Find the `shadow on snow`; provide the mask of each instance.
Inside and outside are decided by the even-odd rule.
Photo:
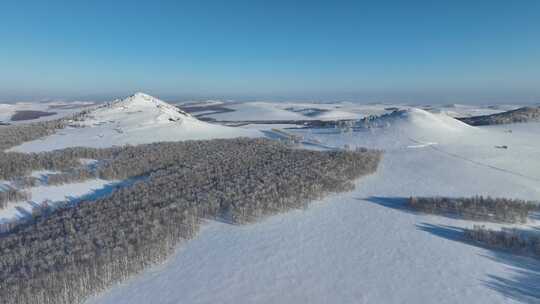
[[[485,286],[495,291],[512,300],[524,303],[540,303],[540,261],[532,257],[515,254],[509,251],[501,249],[484,246],[483,244],[471,241],[465,238],[463,228],[454,226],[430,224],[431,223],[421,223],[416,226],[420,230],[451,241],[455,241],[482,248],[489,251],[484,257],[493,261],[503,264],[511,275],[510,277],[503,277],[495,275],[489,275],[482,282]],[[366,201],[377,204],[381,206],[414,214],[420,214],[407,206],[408,197],[383,197],[373,196],[365,199]],[[453,215],[448,217],[455,218]]]

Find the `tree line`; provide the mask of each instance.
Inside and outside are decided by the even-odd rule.
[[[445,214],[456,215],[471,220],[481,220],[494,222],[517,223],[525,223],[531,211],[539,210],[539,203],[517,199],[497,198],[477,196],[471,197],[454,198],[446,197],[411,197],[407,203],[412,209],[423,212],[433,214]]]
[[[25,142],[30,141],[53,134],[56,130],[64,128],[66,125],[66,119],[58,119],[56,120],[46,121],[24,124],[16,125],[0,126],[0,152],[21,144]]]
[[[515,228],[505,228],[498,230],[489,229],[482,225],[476,225],[471,229],[465,229],[464,234],[467,239],[488,246],[512,251],[518,253],[529,254],[540,257],[540,236],[537,231],[519,229]]]

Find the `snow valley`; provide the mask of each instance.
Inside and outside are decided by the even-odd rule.
[[[540,241],[537,202],[540,198],[540,124],[535,107],[523,108],[519,105],[479,106],[451,105],[424,105],[282,102],[207,102],[171,104],[140,92],[132,96],[103,104],[78,104],[75,108],[51,103],[0,105],[11,112],[3,116],[0,137],[0,223],[3,233],[0,237],[0,295],[3,303],[450,303],[528,303],[540,301]]]

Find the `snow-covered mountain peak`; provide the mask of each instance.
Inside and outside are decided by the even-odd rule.
[[[164,114],[171,116],[170,119],[177,120],[183,117],[188,117],[194,119],[190,114],[182,110],[177,107],[159,99],[150,95],[140,92],[138,92],[126,98],[113,101],[110,108],[122,108],[131,110],[150,111],[155,111],[155,109]]]
[[[77,146],[104,147],[127,144],[139,144],[163,141],[172,141],[240,137],[256,137],[262,134],[257,131],[211,124],[200,120],[175,106],[145,93],[137,93],[123,99],[118,99],[85,112],[81,117],[71,122],[71,128],[63,130],[61,134],[53,135],[50,141],[41,140],[24,144],[17,148],[21,151],[29,151],[33,152]]]
[[[148,94],[141,92],[137,92],[133,95],[132,95],[133,97],[142,98],[149,100],[149,99],[153,99],[154,97]]]

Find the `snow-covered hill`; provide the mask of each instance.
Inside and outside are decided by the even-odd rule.
[[[412,132],[431,132],[435,133],[456,132],[465,132],[473,130],[474,128],[450,116],[443,112],[435,113],[416,108],[410,108],[405,110],[398,110],[391,113],[369,119],[365,119],[363,125],[367,127],[390,127],[396,129],[405,129]]]
[[[132,96],[105,104],[91,110],[79,121],[73,121],[70,127],[59,131],[55,134],[45,138],[25,143],[12,149],[13,151],[30,152],[46,151],[76,146],[99,147],[108,147],[116,145],[139,144],[164,141],[193,140],[219,138],[248,137],[254,137],[262,135],[257,131],[235,128],[212,124],[201,121],[176,107],[149,95],[142,93],[137,93]]]

